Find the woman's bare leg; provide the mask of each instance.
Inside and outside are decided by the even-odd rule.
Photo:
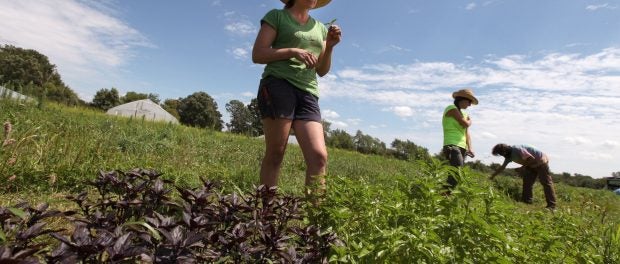
[[[320,189],[325,189],[325,182],[324,175],[326,174],[327,160],[327,152],[325,143],[323,127],[321,122],[297,120],[293,122],[293,126],[297,140],[302,150],[307,168],[306,169],[306,186],[310,186],[317,184]]]
[[[291,128],[292,120],[284,119],[276,119],[266,118],[262,120],[266,147],[264,157],[262,161],[260,173],[260,183],[269,187],[277,186],[279,174],[287,145],[289,134]]]

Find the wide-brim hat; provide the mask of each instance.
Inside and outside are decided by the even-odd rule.
[[[330,3],[332,1],[330,0],[317,0],[317,3],[315,7],[313,8],[316,9],[322,7]],[[290,0],[279,0],[285,4]]]
[[[470,89],[462,89],[455,92],[453,92],[452,96],[453,98],[460,97],[466,98],[470,100],[474,106],[478,104],[478,100],[474,95],[472,90]]]

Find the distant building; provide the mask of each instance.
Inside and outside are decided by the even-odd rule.
[[[607,177],[606,180],[606,184],[607,188],[611,190],[615,190],[620,189],[620,177]]]
[[[0,86],[0,98],[8,98],[17,100],[30,101],[36,101],[32,98],[2,86]]]
[[[162,107],[148,99],[139,100],[131,102],[111,108],[106,113],[110,115],[129,117],[139,119],[144,119],[150,121],[157,121],[170,122],[178,124],[179,122],[175,117],[162,108]]]

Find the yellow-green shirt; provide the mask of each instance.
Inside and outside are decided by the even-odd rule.
[[[455,145],[467,150],[466,132],[467,130],[454,118],[446,115],[447,112],[453,109],[457,109],[456,106],[453,104],[446,107],[443,113],[442,123],[443,129],[443,133],[444,137],[443,146],[450,145]],[[467,119],[468,115],[467,113],[461,109],[462,116]]]

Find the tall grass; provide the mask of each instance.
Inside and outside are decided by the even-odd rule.
[[[438,161],[417,163],[366,155],[337,149],[329,149],[328,193],[319,207],[309,207],[306,220],[333,231],[346,243],[344,247],[335,247],[331,260],[353,263],[522,263],[618,263],[620,259],[620,199],[610,192],[572,187],[561,184],[556,185],[559,210],[545,211],[542,188],[535,184],[533,206],[517,202],[522,187],[519,179],[499,176],[495,181],[486,180],[488,176],[468,169],[456,170]],[[92,110],[48,104],[41,107],[2,99],[0,103],[0,121],[11,123],[13,132],[6,139],[14,139],[0,149],[0,190],[0,205],[6,205],[19,198],[34,201],[57,201],[60,193],[77,192],[85,187],[84,182],[95,177],[99,170],[128,170],[134,168],[151,168],[164,173],[164,177],[178,185],[198,185],[201,177],[222,181],[225,188],[247,190],[258,183],[258,173],[263,150],[263,140],[177,125],[109,116]],[[298,147],[292,144],[287,150],[279,185],[282,192],[302,195],[305,170],[304,160]],[[441,189],[449,173],[456,173],[462,181],[451,196],[442,196]]]

